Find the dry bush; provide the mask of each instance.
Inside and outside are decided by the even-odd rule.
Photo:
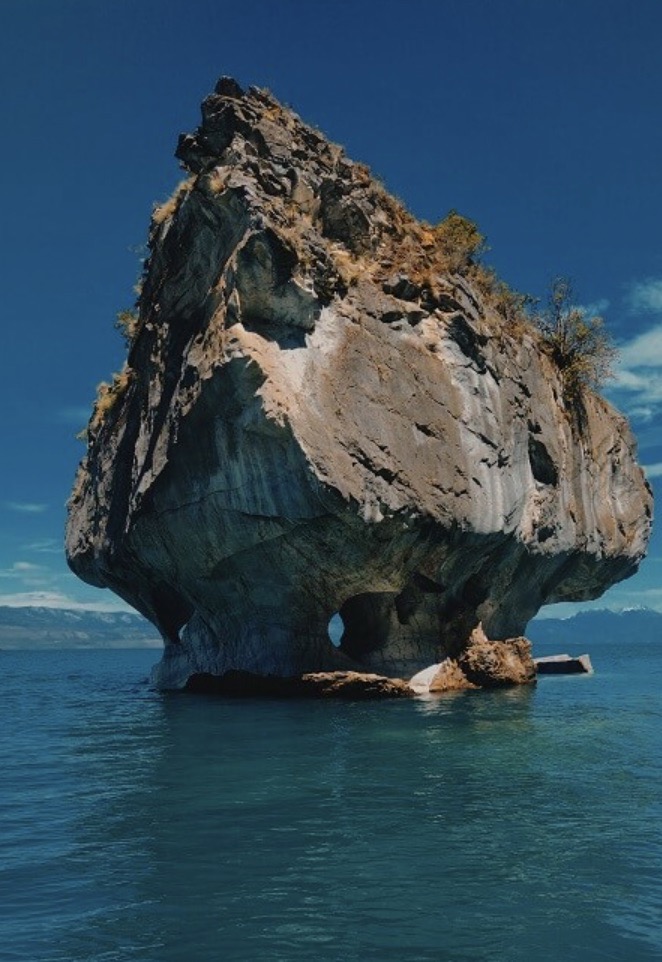
[[[136,337],[140,327],[140,318],[137,309],[126,309],[118,312],[115,324],[116,329],[120,331],[128,348],[132,344]]]
[[[349,287],[356,286],[359,280],[368,276],[370,272],[369,264],[364,260],[359,257],[354,256],[350,251],[339,245],[333,245],[332,250],[332,256],[333,262],[343,282]]]
[[[434,229],[436,248],[446,264],[447,270],[454,272],[462,272],[487,250],[485,243],[485,237],[480,231],[476,223],[460,214],[456,210],[451,210],[442,221],[438,223]]]
[[[192,176],[182,181],[181,181],[169,199],[162,204],[155,204],[153,209],[152,216],[153,223],[160,225],[173,216],[180,204],[183,198],[193,187],[195,183],[195,177]]]
[[[209,174],[207,180],[207,184],[210,191],[214,194],[219,194],[224,190],[230,173],[229,169],[224,167],[215,167]]]
[[[494,269],[477,263],[471,267],[469,271],[470,279],[489,305],[506,321],[509,328],[512,332],[532,327],[531,314],[532,309],[537,302],[531,295],[522,293],[513,289],[504,281],[499,278]]]
[[[598,316],[590,316],[584,308],[574,305],[572,284],[567,277],[557,277],[552,281],[546,309],[533,317],[560,372],[566,396],[570,400],[576,400],[586,389],[597,390],[614,375],[613,368],[618,352],[609,334],[604,328],[604,320]]]
[[[132,369],[125,366],[121,372],[114,374],[112,383],[102,382],[98,385],[95,405],[88,429],[88,435],[96,433],[108,416],[110,412],[125,393],[134,378],[135,373]]]

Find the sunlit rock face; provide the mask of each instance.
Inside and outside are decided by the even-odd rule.
[[[532,327],[502,317],[471,273],[440,269],[433,231],[416,221],[358,164],[263,91],[242,89],[226,78],[204,102],[202,126],[180,139],[178,154],[191,176],[172,201],[155,212],[138,318],[124,371],[90,421],[88,446],[70,503],[66,546],[71,567],[86,582],[111,588],[158,626],[166,646],[156,680],[164,687],[180,687],[193,675],[242,671],[287,677],[320,670],[349,669],[408,677],[427,665],[460,656],[479,621],[489,639],[516,637],[545,602],[591,599],[635,571],[648,543],[652,496],[635,461],[634,442],[624,419],[595,394],[567,404],[557,371]],[[339,650],[330,643],[326,624],[338,610],[346,627]]]

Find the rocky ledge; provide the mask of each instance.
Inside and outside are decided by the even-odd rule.
[[[208,673],[193,674],[187,681],[185,688],[194,692],[232,697],[263,696],[282,698],[336,698],[344,700],[359,701],[409,697],[417,694],[405,680],[369,673],[346,671],[318,672],[305,674],[298,677],[281,677],[230,670],[219,676]]]
[[[511,681],[532,680],[530,652],[520,638],[529,619],[547,602],[591,599],[635,571],[646,550],[652,510],[651,493],[636,462],[633,438],[624,419],[594,392],[569,397],[553,357],[505,289],[444,232],[417,221],[359,165],[265,92],[224,79],[203,103],[201,127],[180,139],[177,154],[189,174],[171,200],[154,212],[138,313],[125,319],[129,344],[126,367],[102,390],[88,428],[88,446],[70,502],[67,535],[68,563],[84,581],[113,590],[155,623],[166,645],[155,679],[164,687],[184,687],[190,679],[220,678],[233,671],[287,679],[321,671],[363,672],[407,679],[432,663],[472,684],[504,683],[504,662],[514,666]],[[470,639],[479,624],[508,657],[474,651]],[[327,623],[339,611],[345,627],[339,649],[330,643]]]

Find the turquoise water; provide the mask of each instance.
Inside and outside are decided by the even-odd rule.
[[[225,701],[203,696],[156,694],[144,683],[154,651],[0,652],[3,691],[0,700],[0,956],[8,962],[210,962],[214,960],[394,960],[448,962],[583,962],[662,960],[662,646],[631,646],[628,653],[598,642],[589,646],[597,672],[592,678],[542,678],[537,689],[447,696],[439,700],[351,704],[336,702]]]

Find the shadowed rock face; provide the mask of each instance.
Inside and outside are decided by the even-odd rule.
[[[164,687],[183,686],[192,675],[222,675],[229,670],[281,676],[349,669],[407,676],[427,665],[460,656],[479,621],[492,640],[518,636],[544,602],[591,599],[635,571],[646,550],[652,505],[626,422],[603,400],[591,394],[570,409],[556,371],[532,328],[504,320],[468,276],[441,270],[430,229],[416,222],[367,172],[264,92],[223,80],[203,105],[203,122],[195,134],[181,137],[177,153],[192,175],[173,200],[155,214],[137,327],[123,376],[90,422],[88,447],[70,503],[66,549],[72,570],[91,584],[110,587],[155,623],[167,646],[156,678]],[[328,641],[327,621],[339,610],[346,626],[340,651]]]

